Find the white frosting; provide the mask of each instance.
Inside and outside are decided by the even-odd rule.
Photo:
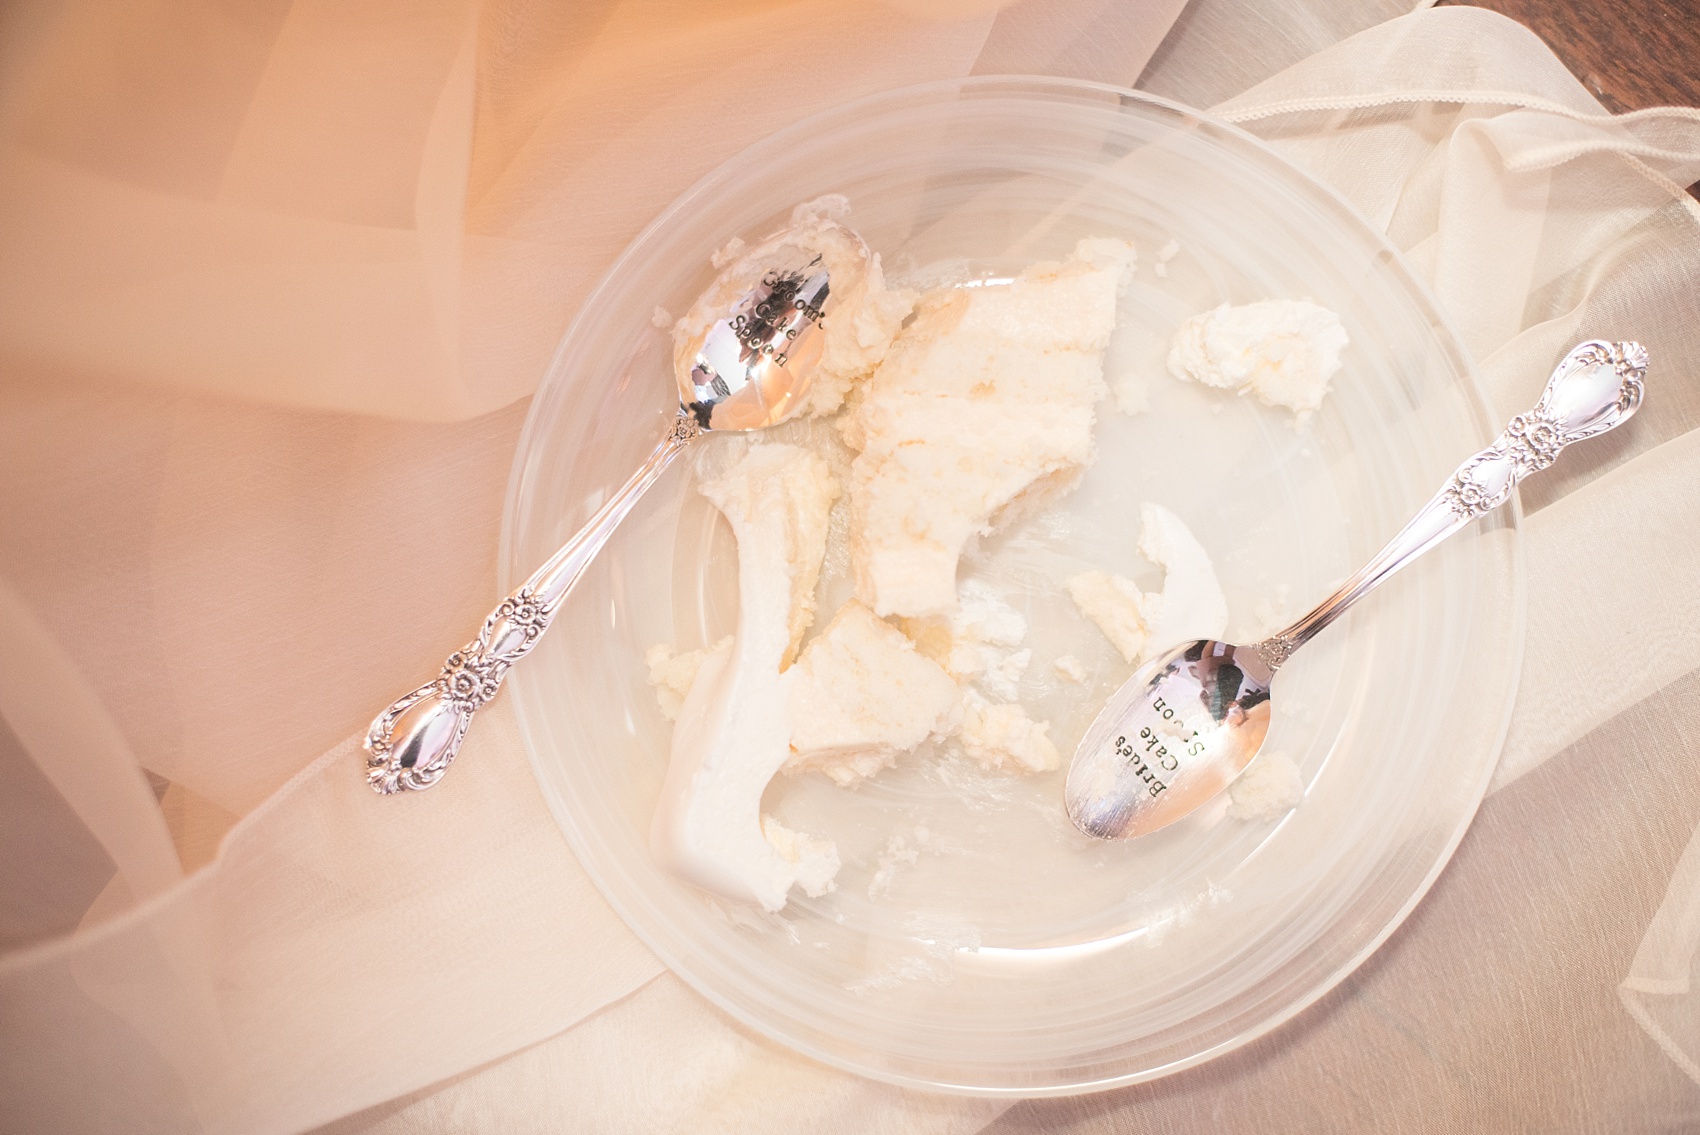
[[[1230,785],[1227,815],[1231,818],[1249,821],[1273,819],[1295,806],[1302,800],[1304,787],[1301,775],[1296,765],[1285,753],[1277,751],[1260,753]]]
[[[1219,639],[1226,631],[1228,608],[1213,566],[1206,552],[1178,517],[1163,507],[1147,502],[1141,506],[1142,531],[1138,547],[1142,556],[1165,570],[1164,584],[1159,592],[1142,593],[1131,580],[1109,572],[1089,571],[1070,578],[1065,586],[1080,612],[1100,628],[1128,662],[1137,662],[1154,650],[1166,649],[1192,639]]]
[[[971,579],[960,586],[958,609],[945,616],[903,619],[903,627],[921,652],[937,660],[962,687],[963,708],[955,736],[967,753],[988,766],[1020,772],[1044,771],[1056,767],[1055,751],[1045,734],[1048,722],[1033,722],[1016,702],[1019,695],[1018,684],[1033,661],[1033,650],[1019,647],[1029,631],[1026,619],[989,585]]]
[[[1336,313],[1309,301],[1273,300],[1238,306],[1225,304],[1183,322],[1174,334],[1167,365],[1173,376],[1211,386],[1250,392],[1267,404],[1289,408],[1303,416],[1319,408],[1328,390],[1330,379],[1341,367],[1341,353],[1350,341]]]
[[[992,531],[1001,513],[1025,495],[1061,488],[1091,456],[1095,405],[1103,398],[1102,357],[1115,323],[1116,300],[1131,258],[1111,254],[1118,242],[1088,241],[1065,263],[1035,265],[1006,285],[938,289],[921,297],[915,316],[868,382],[843,434],[858,454],[851,475],[851,547],[857,597],[879,615],[945,615],[956,608],[956,564],[969,538]]]
[[[899,754],[911,751],[927,740],[950,732],[960,716],[958,686],[939,664],[919,653],[907,637],[853,600],[845,604],[826,628],[811,641],[792,670],[798,675],[792,690],[793,729],[787,771],[816,768],[840,785],[850,785],[891,765]]]
[[[778,910],[792,885],[805,878],[811,887],[824,887],[831,874],[821,875],[832,848],[798,837],[781,849],[764,834],[759,802],[768,783],[790,755],[792,670],[781,673],[782,662],[808,620],[798,613],[811,611],[829,509],[839,490],[822,458],[789,444],[755,446],[723,478],[703,485],[701,491],[723,511],[737,538],[739,550],[739,622],[731,648],[705,656],[680,709],[669,766],[651,828],[651,849],[659,863],[704,889]],[[809,595],[801,596],[800,581],[807,579]]]
[[[1150,502],[1141,505],[1141,534],[1137,549],[1142,557],[1166,570],[1161,592],[1146,596],[1145,609],[1150,645],[1158,650],[1192,639],[1220,639],[1226,632],[1229,614],[1227,603],[1210,557],[1182,521],[1173,512]]]

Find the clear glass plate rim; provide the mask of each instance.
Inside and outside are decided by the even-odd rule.
[[[529,459],[543,440],[541,432],[566,384],[558,381],[565,355],[602,299],[640,250],[726,180],[740,176],[750,155],[807,135],[836,120],[848,121],[872,107],[935,95],[989,93],[1006,88],[1013,96],[1049,94],[1101,101],[1102,95],[1142,103],[1196,120],[1251,147],[1329,202],[1364,236],[1386,252],[1410,294],[1424,304],[1426,317],[1445,334],[1446,348],[1457,359],[1469,408],[1484,438],[1497,433],[1471,357],[1453,323],[1408,260],[1335,189],[1289,161],[1261,139],[1229,121],[1163,97],[1109,84],[1045,76],[1000,75],[928,82],[872,93],[818,112],[757,141],[716,166],[679,195],[633,238],[588,294],[553,351],[518,441],[505,495],[498,550],[498,588],[506,594],[533,566],[517,560]],[[708,984],[696,980],[665,943],[654,940],[642,920],[633,918],[620,894],[587,859],[570,807],[545,771],[522,695],[513,697],[519,731],[532,771],[559,827],[597,889],[619,917],[672,972],[734,1019],[792,1050],[846,1072],[914,1090],[954,1096],[1011,1099],[1060,1097],[1104,1091],[1159,1079],[1216,1059],[1277,1029],[1330,993],[1381,947],[1426,896],[1455,853],[1484,798],[1504,744],[1521,675],[1526,621],[1526,587],[1520,499],[1514,493],[1503,515],[1510,542],[1512,623],[1511,668],[1497,730],[1470,796],[1470,803],[1424,877],[1382,928],[1357,951],[1259,1024],[1186,1057],[1115,1076],[1043,1086],[948,1083],[911,1076],[848,1058],[776,1028]]]

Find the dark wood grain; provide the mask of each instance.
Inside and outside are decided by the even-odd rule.
[[[1473,0],[1473,5],[1488,8],[1520,22],[1540,36],[1567,67],[1610,112],[1619,113],[1655,106],[1700,106],[1700,0]],[[1700,183],[1694,184],[1688,192],[1700,199]]]
[[[1616,113],[1662,105],[1700,106],[1700,0],[1474,0],[1475,5],[1499,12],[1533,29],[1606,108]]]

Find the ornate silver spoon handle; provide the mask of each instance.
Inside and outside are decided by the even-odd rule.
[[[1567,445],[1609,431],[1629,418],[1640,404],[1648,353],[1639,343],[1594,341],[1580,343],[1558,364],[1534,410],[1514,417],[1493,444],[1463,462],[1446,485],[1376,556],[1321,603],[1290,626],[1257,645],[1257,651],[1273,672],[1304,644],[1392,574],[1475,519],[1503,504],[1523,477],[1549,466]]]
[[[594,559],[641,496],[702,431],[696,419],[682,410],[672,427],[635,474],[545,564],[491,612],[475,639],[448,657],[437,678],[396,700],[373,721],[365,740],[368,783],[380,794],[426,789],[437,782],[454,759],[477,710],[496,695],[509,669],[536,646],[585,568]]]

